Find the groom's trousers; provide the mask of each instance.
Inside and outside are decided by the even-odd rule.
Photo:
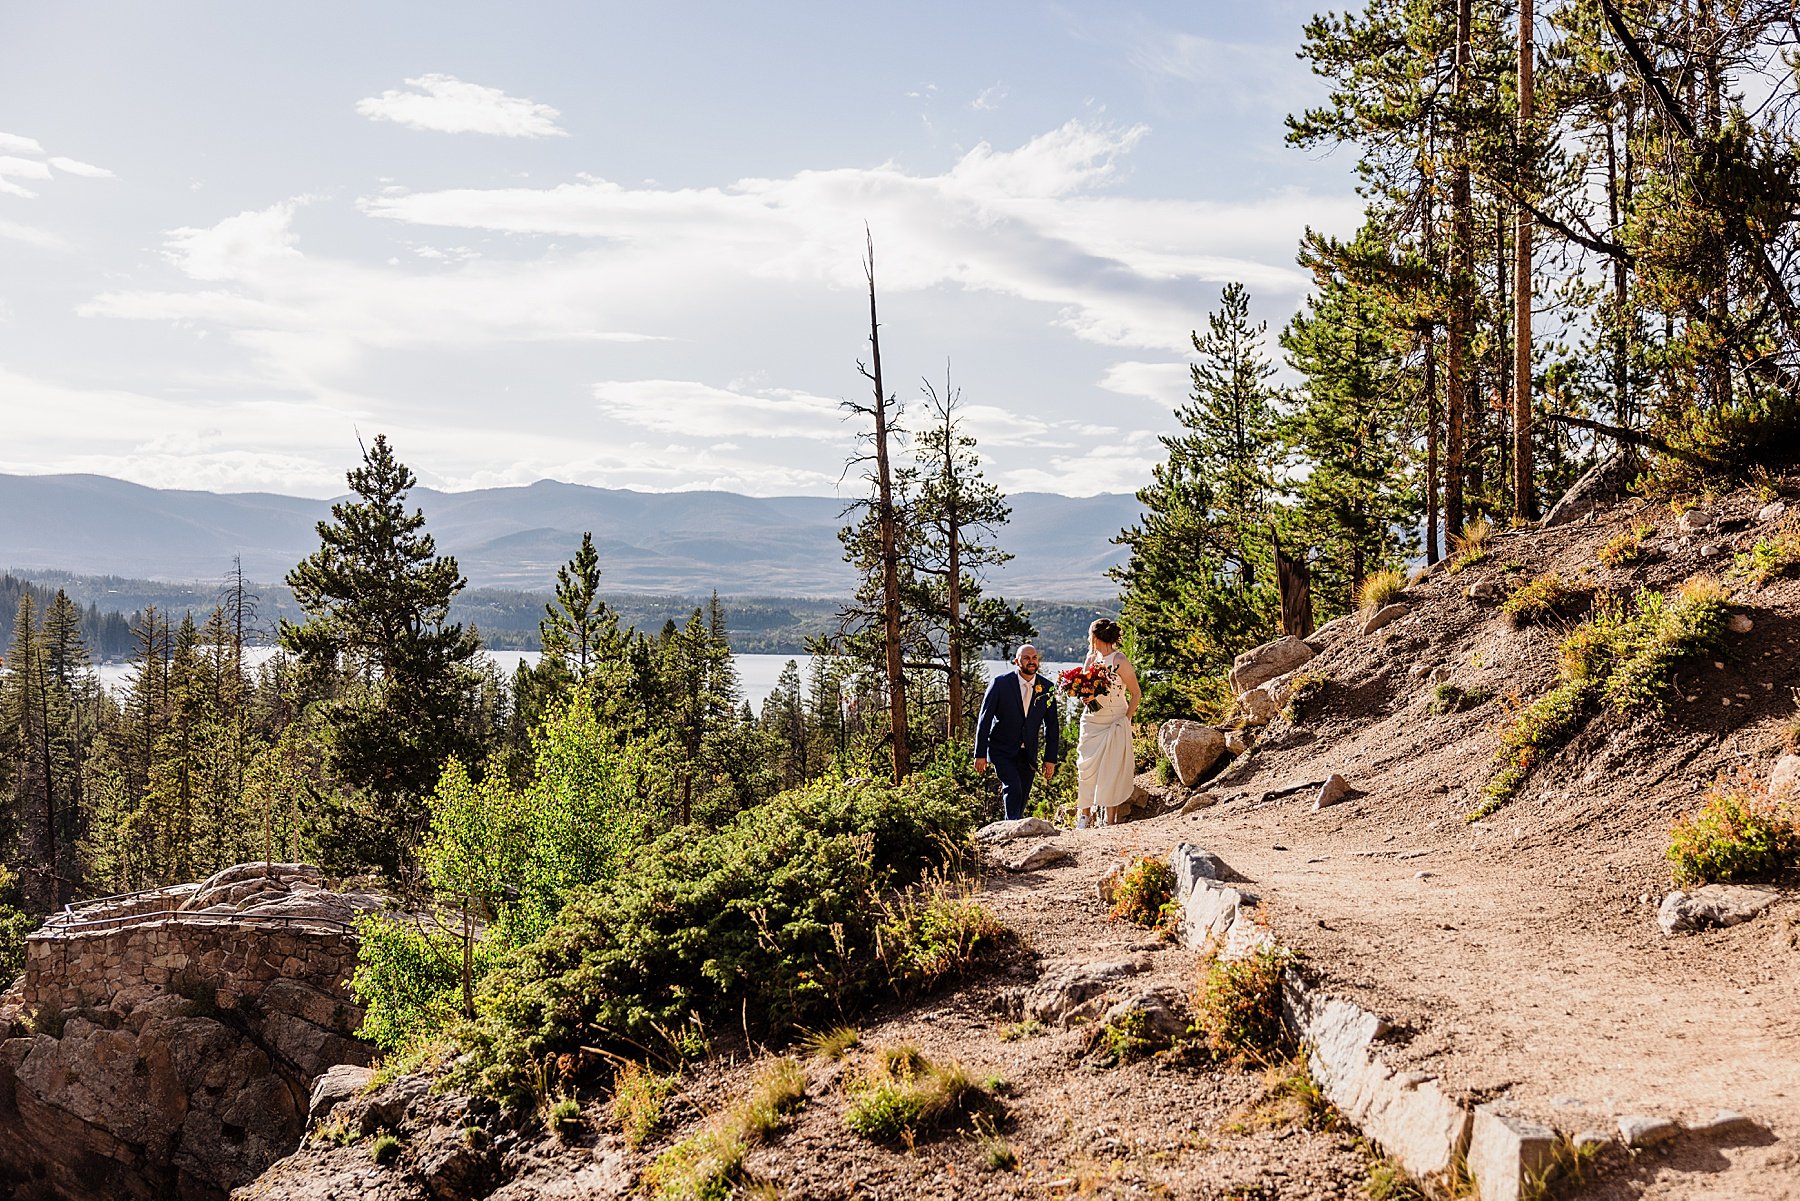
[[[1033,776],[1033,766],[1028,760],[1010,755],[996,747],[990,751],[992,765],[1001,785],[1001,794],[1005,817],[1008,821],[1024,818]]]

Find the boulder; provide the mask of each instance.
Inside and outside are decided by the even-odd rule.
[[[335,1106],[360,1094],[367,1088],[374,1074],[371,1068],[350,1064],[342,1064],[330,1068],[313,1082],[309,1103],[308,1120],[315,1123],[328,1115]]]
[[[977,842],[983,845],[997,845],[1021,839],[1052,836],[1057,833],[1057,827],[1043,818],[1027,817],[1022,819],[998,821],[983,826],[976,833]]]
[[[1183,786],[1191,787],[1217,762],[1226,749],[1225,735],[1214,727],[1198,722],[1178,719],[1164,722],[1159,728],[1157,737],[1159,749],[1175,768],[1176,774]]]
[[[1556,503],[1542,521],[1545,529],[1567,524],[1587,515],[1605,503],[1623,496],[1639,470],[1636,459],[1622,451],[1617,451],[1585,472]]]
[[[1761,523],[1768,523],[1781,519],[1788,511],[1788,507],[1784,502],[1777,500],[1764,505],[1757,513],[1757,521]]]
[[[1235,756],[1240,756],[1246,753],[1252,748],[1253,744],[1250,734],[1247,730],[1238,729],[1225,732],[1225,749]]]
[[[1268,687],[1260,686],[1248,691],[1238,698],[1235,713],[1248,726],[1264,726],[1273,721],[1280,711],[1281,705]]]
[[[1466,1156],[1469,1173],[1476,1182],[1480,1201],[1517,1201],[1541,1195],[1538,1187],[1554,1163],[1557,1147],[1557,1133],[1550,1127],[1502,1112],[1491,1105],[1477,1105],[1473,1111],[1469,1146]]]
[[[998,856],[998,865],[1008,871],[1017,873],[1037,870],[1073,858],[1073,850],[1062,843],[1051,841],[1037,841],[1024,848],[1008,848]]]
[[[1666,896],[1658,911],[1658,924],[1665,936],[1713,927],[1727,927],[1753,919],[1771,906],[1779,897],[1773,892],[1739,886],[1714,884],[1701,887],[1691,892],[1673,891]]]
[[[1304,640],[1293,636],[1285,636],[1236,656],[1229,677],[1229,684],[1233,694],[1239,696],[1260,684],[1292,671],[1314,657],[1315,652]]]
[[[1800,755],[1788,754],[1778,759],[1771,772],[1768,789],[1771,800],[1780,803],[1800,803]]]
[[[1177,992],[1169,987],[1159,987],[1131,996],[1110,1006],[1102,1016],[1102,1024],[1109,1026],[1131,1023],[1138,1027],[1137,1032],[1158,1047],[1166,1047],[1175,1039],[1187,1033],[1190,1023],[1185,1004]]]
[[[1383,607],[1370,615],[1364,623],[1362,632],[1364,636],[1372,634],[1410,613],[1410,606],[1404,603],[1394,603]]]
[[[1092,1018],[1102,1011],[1101,1001],[1108,991],[1124,980],[1142,971],[1145,965],[1142,961],[1131,960],[1066,965],[1041,977],[1025,994],[1023,1008],[1025,1017],[1049,1024],[1067,1024],[1082,1018]]]
[[[1734,634],[1742,635],[1750,633],[1754,628],[1754,621],[1747,615],[1740,613],[1735,613],[1729,619],[1727,625],[1728,630]]]
[[[1500,590],[1499,586],[1495,580],[1489,578],[1476,581],[1467,588],[1466,595],[1472,599],[1481,600],[1492,600],[1498,597]]]

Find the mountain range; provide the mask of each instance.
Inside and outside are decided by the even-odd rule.
[[[415,487],[408,502],[422,510],[440,553],[454,555],[473,586],[545,590],[587,530],[594,534],[606,591],[818,597],[847,595],[856,583],[836,535],[844,520],[841,500],[800,496],[760,498],[715,491],[644,493],[543,480],[528,486],[445,492]],[[274,583],[318,546],[317,523],[328,518],[332,501],[259,493],[217,493],[153,488],[97,475],[0,475],[0,568],[144,577],[164,581],[219,580],[239,556],[247,579]],[[1052,600],[1085,600],[1112,596],[1118,589],[1105,573],[1125,556],[1111,541],[1142,509],[1131,495],[1109,494],[1076,498],[1042,492],[1010,495],[1012,517],[996,539],[1015,559],[990,573],[991,592]]]

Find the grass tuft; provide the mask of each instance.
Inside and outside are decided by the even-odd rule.
[[[665,1123],[667,1104],[677,1088],[676,1076],[658,1073],[635,1061],[627,1063],[615,1073],[610,1114],[612,1121],[620,1130],[628,1147],[634,1150],[643,1145]]]
[[[374,1139],[370,1146],[371,1159],[377,1166],[388,1166],[398,1159],[402,1148],[401,1140],[391,1133],[383,1132]]]
[[[847,1127],[858,1136],[883,1144],[912,1146],[920,1136],[948,1129],[955,1121],[966,1120],[992,1131],[1004,1110],[993,1089],[975,1081],[959,1063],[932,1064],[910,1045],[877,1049],[864,1073],[849,1085],[851,1100],[844,1117]]]
[[[1748,550],[1735,557],[1732,575],[1745,579],[1751,586],[1759,588],[1773,580],[1800,574],[1800,518],[1790,518],[1776,531],[1768,537],[1758,541]]]
[[[861,1034],[856,1028],[849,1026],[839,1026],[829,1030],[805,1033],[801,1040],[802,1047],[813,1056],[835,1062],[844,1059],[851,1050],[860,1044]]]
[[[559,1140],[567,1141],[577,1135],[582,1127],[581,1106],[575,1098],[565,1096],[557,1099],[551,1104],[546,1115],[545,1124],[550,1133]]]
[[[1556,616],[1578,598],[1586,594],[1584,590],[1565,581],[1559,573],[1551,572],[1539,576],[1514,590],[1501,607],[1510,624],[1517,627],[1540,623]]]
[[[1674,823],[1667,855],[1677,885],[1764,880],[1773,879],[1800,862],[1800,808],[1770,799],[1762,782],[1745,767],[1720,775],[1706,790],[1700,808]]]
[[[1451,534],[1449,539],[1453,555],[1447,570],[1451,575],[1486,560],[1491,554],[1492,523],[1484,516],[1478,516],[1467,521],[1461,532]]]
[[[1404,573],[1398,569],[1390,569],[1374,573],[1365,578],[1356,594],[1357,605],[1360,609],[1372,612],[1398,600],[1404,592],[1407,585]]]
[[[893,986],[898,992],[927,991],[948,980],[965,975],[1012,934],[987,908],[968,898],[975,885],[939,875],[882,903],[882,917],[875,934],[875,952]]]
[[[805,1098],[805,1074],[797,1059],[781,1058],[764,1066],[747,1095],[705,1128],[670,1147],[644,1171],[644,1183],[654,1201],[724,1201],[738,1190],[755,1187],[755,1182],[747,1180],[743,1165],[751,1145],[767,1141],[783,1127],[789,1114],[801,1106]]]
[[[1480,686],[1465,688],[1453,683],[1445,682],[1435,686],[1431,700],[1426,707],[1431,714],[1442,716],[1475,708],[1493,698],[1493,693],[1490,689]]]

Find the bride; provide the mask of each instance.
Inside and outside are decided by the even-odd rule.
[[[1095,711],[1082,710],[1078,754],[1077,828],[1115,823],[1134,789],[1134,758],[1131,720],[1142,700],[1139,684],[1130,661],[1117,649],[1123,631],[1117,622],[1104,617],[1092,623],[1089,632],[1090,649],[1083,666],[1103,666],[1109,677],[1109,687]]]

